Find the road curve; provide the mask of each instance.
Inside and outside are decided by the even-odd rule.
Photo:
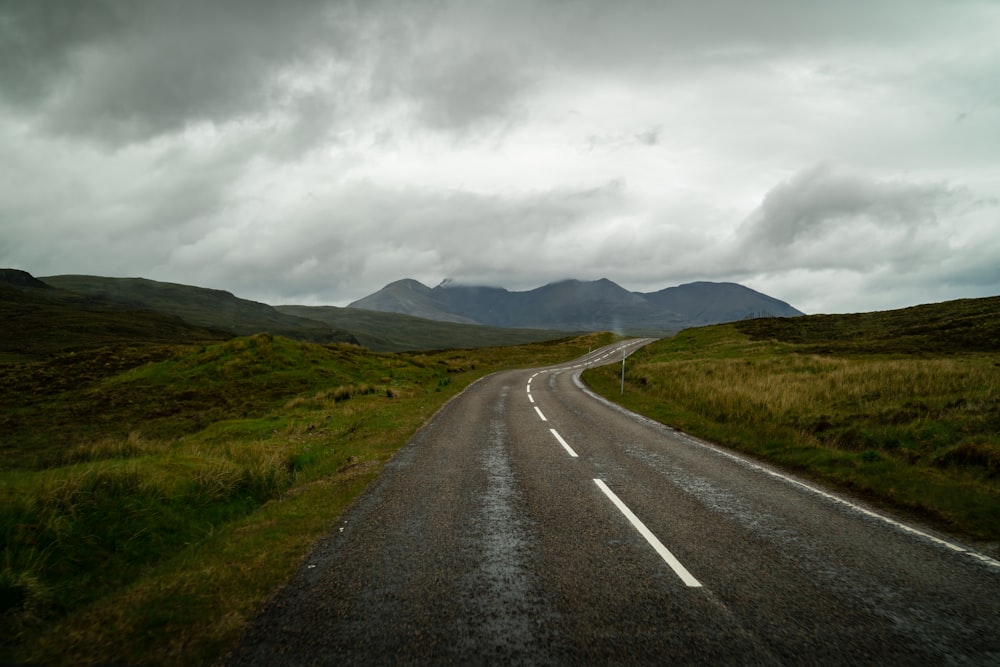
[[[299,571],[264,610],[226,662],[231,665],[679,663],[748,664],[1000,664],[1000,563],[923,531],[916,531],[842,498],[608,404],[585,390],[578,376],[588,364],[621,363],[622,356],[649,341],[642,339],[604,348],[563,366],[499,373],[483,378],[439,411],[391,461],[380,478],[344,516],[336,531],[318,544]]]

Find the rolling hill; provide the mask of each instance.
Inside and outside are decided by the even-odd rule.
[[[266,332],[298,340],[325,343],[343,342],[358,343],[357,339],[350,332],[334,329],[321,322],[282,313],[269,305],[239,298],[226,291],[155,281],[142,278],[117,278],[80,275],[59,275],[39,278],[42,282],[60,289],[97,298],[139,310],[149,310],[174,316],[194,326],[209,328],[240,336]]]

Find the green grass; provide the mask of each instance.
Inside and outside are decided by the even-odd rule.
[[[2,432],[0,478],[0,662],[188,664],[209,664],[229,647],[271,591],[290,575],[312,543],[334,526],[340,513],[377,475],[383,465],[444,402],[484,374],[503,368],[548,364],[572,358],[613,339],[610,333],[518,347],[383,355],[348,345],[319,345],[263,334],[188,346],[121,342],[64,353],[9,359],[1,366]]]
[[[586,372],[585,380],[601,393],[659,421],[853,492],[891,509],[910,514],[973,541],[1000,542],[1000,298],[961,301],[883,313],[756,320],[686,331],[645,348],[629,359],[625,395],[619,398],[621,370],[611,367]]]

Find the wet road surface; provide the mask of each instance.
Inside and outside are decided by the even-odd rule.
[[[916,531],[850,501],[607,404],[584,390],[578,376],[588,364],[621,363],[622,356],[647,340],[606,347],[560,367],[499,373],[480,380],[442,409],[401,451],[261,615],[227,663],[235,665],[450,664],[1000,664],[1000,563],[921,529]]]

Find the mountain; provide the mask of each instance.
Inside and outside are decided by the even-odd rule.
[[[457,322],[469,324],[478,323],[473,319],[449,313],[450,306],[437,301],[434,291],[417,281],[410,279],[402,279],[389,284],[376,293],[351,304],[347,307],[369,310],[404,314],[431,320],[446,322]]]
[[[539,328],[579,331],[608,330],[637,335],[666,335],[689,327],[759,317],[790,317],[804,314],[784,302],[736,283],[695,282],[650,293],[631,292],[607,279],[593,281],[565,280],[523,292],[512,292],[502,288],[457,285],[447,280],[433,289],[411,279],[392,282],[381,290],[350,304],[349,308],[409,314],[442,321],[479,323],[493,326]]]
[[[215,329],[240,336],[266,332],[294,339],[325,343],[341,342],[358,343],[351,333],[333,328],[321,322],[282,313],[269,305],[239,298],[226,291],[161,282],[140,278],[115,278],[80,275],[60,275],[40,278],[42,282],[60,289],[86,295],[140,310],[149,310],[174,316],[193,326]]]
[[[783,301],[735,283],[694,282],[675,287],[669,287],[657,292],[641,294],[651,303],[674,312],[681,314],[695,324],[702,325],[767,317],[792,317],[804,314]]]

